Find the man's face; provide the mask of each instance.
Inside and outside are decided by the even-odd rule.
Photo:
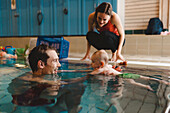
[[[59,59],[57,54],[55,50],[47,50],[46,53],[48,54],[49,58],[47,60],[47,66],[46,64],[43,70],[43,74],[52,74],[57,73],[58,67],[62,66],[61,65],[59,62]]]

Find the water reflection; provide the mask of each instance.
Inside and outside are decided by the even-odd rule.
[[[21,79],[26,75],[31,73],[26,73],[22,75],[12,80],[13,81],[9,84],[8,91],[12,96],[12,103],[16,105],[23,106],[44,106],[46,109],[46,111],[51,113],[55,111],[56,112],[64,111],[68,111],[70,113],[77,113],[81,108],[79,106],[81,99],[82,94],[84,93],[85,87],[85,86],[82,81],[86,80],[83,78],[70,80],[60,81],[61,83],[61,85],[52,84],[44,83],[39,83],[32,81],[28,81]],[[43,79],[50,80],[54,80],[58,79],[58,76],[55,77],[51,75],[45,75],[47,76]]]

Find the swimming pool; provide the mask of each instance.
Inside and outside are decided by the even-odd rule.
[[[26,63],[22,60],[0,60],[0,112],[5,113],[67,113],[68,111],[71,113],[79,112],[80,113],[124,113],[158,113],[165,112],[170,101],[169,98],[170,86],[151,80],[144,80],[138,79],[134,81],[136,81],[143,84],[150,85],[155,91],[150,91],[142,87],[136,86],[131,84],[127,81],[121,78],[106,76],[96,76],[86,77],[88,73],[86,72],[66,73],[58,73],[58,76],[60,76],[62,81],[66,81],[67,79],[71,81],[78,79],[76,82],[70,82],[69,84],[63,85],[59,88],[56,86],[50,87],[46,84],[38,84],[34,82],[32,83],[24,81],[18,79],[18,77],[32,70],[27,67],[23,68],[24,67],[19,68],[14,65],[15,63],[24,64]],[[153,68],[148,66],[144,67],[138,66],[132,66],[128,65],[127,67],[122,67],[124,73],[136,73],[141,75],[148,76],[160,79],[163,79],[168,81],[168,77],[170,70],[166,69]],[[70,61],[62,60],[64,61],[60,61],[63,66],[59,69],[73,69],[80,70],[84,69],[91,70],[91,66],[87,63],[74,63]],[[47,75],[46,79],[54,79],[54,77],[50,75]]]

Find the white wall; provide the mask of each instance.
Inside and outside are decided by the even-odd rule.
[[[170,33],[170,0],[169,2],[169,23],[168,21],[169,27],[168,28]]]
[[[120,18],[122,22],[123,27],[124,27],[125,21],[125,0],[117,0],[117,12],[120,17]]]

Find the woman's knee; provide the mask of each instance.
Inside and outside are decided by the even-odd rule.
[[[87,32],[86,36],[88,37],[92,35],[96,35],[97,33],[93,31],[88,31],[90,32]]]
[[[100,35],[98,33],[93,31],[89,31],[86,35],[86,39],[89,40],[96,40],[96,38]]]
[[[118,36],[114,33],[109,31],[103,31],[100,33],[106,36]]]

